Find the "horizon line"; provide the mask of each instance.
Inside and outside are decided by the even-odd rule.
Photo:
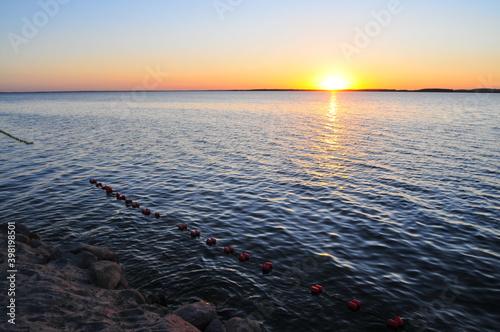
[[[438,88],[426,88],[410,90],[411,89],[380,89],[376,88],[370,89],[335,89],[331,90],[323,89],[270,89],[258,88],[256,89],[196,89],[180,90],[176,89],[168,90],[57,90],[35,91],[0,91],[0,94],[19,93],[80,93],[85,92],[89,93],[102,92],[238,92],[267,91],[271,92],[276,91],[292,91],[331,92],[444,92],[479,93],[500,93],[500,89],[490,88],[460,89]]]

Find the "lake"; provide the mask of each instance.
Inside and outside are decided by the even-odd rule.
[[[53,245],[74,240],[108,247],[118,254],[131,286],[145,292],[162,291],[171,307],[199,298],[214,303],[223,319],[238,315],[259,319],[269,331],[387,331],[385,320],[398,315],[413,322],[405,331],[495,331],[498,327],[500,235],[500,94],[455,93],[259,91],[208,92],[101,92],[0,94],[0,129],[33,143],[29,146],[0,134],[0,213],[2,222],[14,221],[24,223]],[[93,177],[162,216],[158,219],[144,215],[88,183]],[[248,252],[254,262],[239,262],[237,256],[225,254],[221,248],[231,245],[238,253]],[[178,223],[202,231],[198,240],[177,229]],[[362,302],[361,312],[351,312],[344,301],[356,298]],[[308,287],[320,283],[327,295],[312,296]],[[270,261],[275,271],[263,276],[259,263]],[[218,246],[206,246],[206,237],[216,237]]]

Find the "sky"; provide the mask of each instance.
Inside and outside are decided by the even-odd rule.
[[[0,92],[28,91],[168,90],[269,89],[396,89],[449,88],[453,89],[500,88],[500,0],[358,0],[346,1],[324,0],[169,0],[160,1],[76,0],[0,0]]]

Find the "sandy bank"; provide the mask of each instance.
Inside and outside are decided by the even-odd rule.
[[[211,303],[201,302],[186,304],[178,308],[169,308],[167,299],[162,293],[145,294],[130,288],[123,274],[117,255],[109,249],[80,243],[71,243],[58,246],[44,243],[36,233],[32,233],[27,227],[17,223],[13,233],[13,225],[2,224],[0,231],[0,283],[2,291],[0,297],[2,305],[0,312],[2,316],[0,330],[19,331],[132,331],[241,332],[258,332],[262,330],[256,321],[234,317],[223,323],[218,317],[215,308]]]

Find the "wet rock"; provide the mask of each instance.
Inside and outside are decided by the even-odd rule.
[[[234,317],[230,319],[224,324],[224,326],[227,332],[261,332],[261,330],[260,326],[256,321],[248,319],[243,319],[238,317]]]
[[[15,224],[16,228],[16,234],[21,234],[29,237],[31,233],[31,232],[28,227],[22,224],[18,223]]]
[[[38,239],[34,239],[29,242],[31,243],[29,243],[32,248],[36,248],[40,246],[42,244],[41,241],[37,240]]]
[[[31,240],[36,239],[34,240],[42,241],[42,240],[39,234],[31,232],[29,235],[29,237]]]
[[[27,236],[23,234],[17,234],[16,237],[16,242],[21,243],[30,244],[30,238]]]
[[[174,332],[200,332],[200,330],[194,326],[184,320],[180,317],[175,314],[172,314],[165,317],[156,324],[152,329],[153,331]]]
[[[214,319],[210,325],[203,331],[206,332],[226,332],[226,330],[223,325],[221,321],[217,319]]]
[[[89,268],[91,264],[97,261],[97,257],[91,253],[87,251],[81,251],[76,255],[75,255],[72,261],[75,265],[81,268],[85,269]]]
[[[200,302],[196,302],[196,303],[185,305],[181,307],[174,311],[174,313],[186,321],[202,331],[206,329],[209,324],[215,319],[217,318],[216,310],[215,310],[214,306],[208,303]]]
[[[86,251],[96,256],[96,257],[98,261],[103,260],[111,261],[116,263],[120,262],[118,260],[118,256],[111,250],[107,248],[96,246],[85,244],[75,244],[74,246],[73,244],[69,250],[71,253],[76,254],[80,253],[82,251]]]
[[[119,300],[126,300],[131,299],[137,303],[138,304],[143,304],[147,303],[147,301],[143,294],[142,294],[138,291],[134,289],[127,289],[125,290],[121,290],[118,295]]]
[[[120,281],[121,277],[121,267],[117,263],[109,261],[98,261],[90,264],[90,273],[92,281],[97,285],[103,288],[110,289],[115,289]]]
[[[167,307],[167,303],[165,295],[162,293],[156,292],[158,293],[149,294],[147,297],[149,303],[153,304],[157,304],[162,306]]]

